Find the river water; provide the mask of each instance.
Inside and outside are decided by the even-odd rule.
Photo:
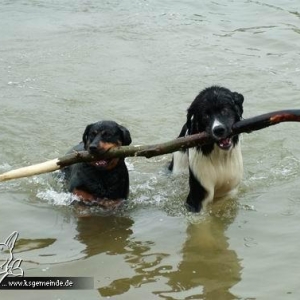
[[[0,173],[61,156],[72,146],[79,142],[85,125],[103,119],[112,119],[127,127],[131,132],[134,144],[151,144],[170,140],[177,136],[185,119],[186,109],[200,90],[213,84],[222,85],[245,95],[244,118],[275,110],[300,107],[300,9],[298,0],[227,0],[221,1],[171,0],[115,0],[109,1],[49,0],[1,0],[0,5],[0,141]],[[243,136],[244,178],[236,198],[217,203],[201,214],[188,214],[183,205],[188,189],[186,176],[170,176],[166,170],[170,155],[153,158],[127,158],[130,175],[130,198],[127,207],[113,215],[94,214],[90,217],[78,218],[68,204],[71,196],[63,191],[59,182],[50,173],[0,184],[0,241],[16,231],[20,234],[14,249],[14,257],[21,259],[25,276],[90,276],[94,278],[94,289],[73,291],[62,290],[42,291],[0,291],[1,299],[205,299],[209,300],[250,299],[300,299],[300,238],[300,128],[298,123],[285,123]]]

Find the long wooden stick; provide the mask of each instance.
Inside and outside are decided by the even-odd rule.
[[[29,166],[6,172],[7,173],[0,174],[0,182],[19,178],[31,176],[58,170],[64,167],[75,163],[95,161],[101,159],[106,159],[116,157],[122,158],[136,156],[143,156],[147,158],[174,152],[192,147],[199,146],[212,142],[213,140],[207,133],[203,132],[201,133],[175,139],[165,143],[141,146],[124,146],[111,149],[105,153],[94,155],[89,154],[87,151],[75,152],[62,157],[58,158],[42,163]],[[282,122],[300,122],[300,110],[281,110],[242,120],[233,125],[231,136],[245,132],[248,133],[281,123]]]
[[[251,131],[255,131],[274,125],[278,124],[282,122],[300,122],[300,109],[291,109],[289,110],[284,110],[276,111],[264,114],[250,118],[242,120],[234,124],[232,130],[232,134],[234,135],[245,132],[250,133]]]

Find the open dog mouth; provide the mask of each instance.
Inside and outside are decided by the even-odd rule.
[[[95,161],[91,163],[93,165],[100,168],[104,168],[107,167],[110,161],[111,160],[98,160],[100,161]]]
[[[104,169],[109,167],[113,159],[112,158],[108,159],[104,159],[99,158],[101,159],[91,162],[90,163],[90,164],[97,168]],[[110,147],[106,146],[107,147],[97,148],[89,148],[88,150],[90,154],[94,155],[99,154],[103,154],[110,150],[110,149],[114,147]]]
[[[222,149],[225,150],[229,150],[231,148],[232,144],[232,139],[230,138],[224,138],[222,139],[221,139],[217,141],[217,145]]]

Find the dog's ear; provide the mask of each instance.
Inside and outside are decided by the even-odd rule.
[[[119,128],[121,132],[122,136],[122,145],[124,146],[132,144],[130,143],[132,142],[130,133],[128,129],[121,125],[119,125]]]
[[[188,132],[190,133],[191,132],[192,122],[194,116],[190,109],[188,109],[187,118],[186,124]]]
[[[233,92],[233,97],[235,108],[240,118],[242,117],[243,111],[243,107],[244,97],[243,95],[236,92]]]
[[[91,128],[93,124],[88,124],[90,125],[87,125],[83,134],[82,139],[83,142],[86,149],[87,140],[88,142],[88,137],[90,129]]]
[[[199,131],[199,125],[195,116],[197,115],[197,113],[196,109],[192,106],[188,109],[187,114],[187,118],[186,125],[188,133],[189,134],[195,133]]]

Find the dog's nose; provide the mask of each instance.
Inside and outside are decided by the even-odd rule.
[[[92,144],[93,145],[89,145],[89,150],[92,154],[93,153],[97,151],[97,146]]]
[[[225,137],[226,130],[225,126],[221,125],[217,125],[219,126],[215,126],[212,131],[213,135],[217,138],[221,138]]]

